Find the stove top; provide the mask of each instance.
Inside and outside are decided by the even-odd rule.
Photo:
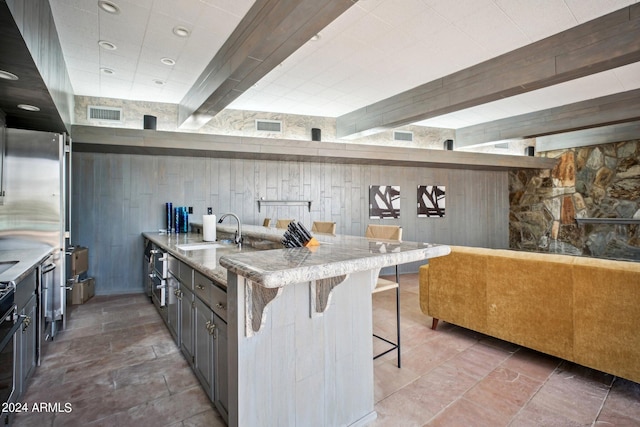
[[[14,301],[14,295],[15,289],[13,285],[6,283],[0,282],[0,316],[10,310],[13,305]]]

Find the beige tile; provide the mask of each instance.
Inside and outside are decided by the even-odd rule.
[[[501,423],[506,424],[512,417],[516,415],[519,411],[541,387],[542,383],[529,378],[517,372],[501,367],[491,372],[465,394],[464,398],[474,403],[479,406],[487,408],[496,414],[496,417],[500,416]]]
[[[547,379],[559,365],[560,360],[554,357],[525,348],[520,348],[502,364],[502,367],[518,372],[535,380],[542,381]]]
[[[561,414],[547,408],[541,407],[533,403],[529,403],[514,417],[509,425],[511,427],[539,427],[543,426],[556,427],[584,427],[592,423],[585,424],[571,419]]]
[[[496,412],[493,408],[479,405],[463,398],[458,400],[446,408],[427,424],[427,426],[450,427],[472,426],[477,427],[492,427],[506,425],[508,420],[502,413]]]
[[[374,365],[374,399],[376,403],[380,401],[406,386],[417,379],[419,375],[408,368],[398,368],[394,361],[384,361],[386,362]]]
[[[609,419],[620,419],[619,423],[613,425],[624,425],[625,420],[631,420],[635,422],[635,425],[640,425],[640,384],[632,382],[628,380],[617,378],[614,383],[605,402],[597,421],[603,421]]]
[[[599,382],[565,371],[555,371],[539,391],[531,400],[538,408],[542,408],[552,413],[559,414],[580,424],[590,424],[595,420],[599,411],[603,404],[608,392],[608,387]]]
[[[128,410],[125,416],[121,419],[122,425],[129,425],[139,427],[149,426],[150,427],[155,427],[159,425],[167,425],[178,421],[187,419],[212,409],[212,405],[202,390],[200,386],[196,386],[180,393],[154,400],[151,400]]]
[[[227,425],[222,418],[217,412],[212,409],[206,411],[186,419],[181,423],[185,427],[224,427]]]
[[[401,276],[402,350],[403,368],[396,367],[396,353],[392,352],[374,361],[375,405],[378,417],[373,426],[473,425],[508,426],[640,426],[640,385],[546,355],[441,321],[437,331],[430,330],[431,320],[419,308],[418,275]],[[223,426],[222,419],[208,399],[154,307],[144,295],[95,296],[85,304],[69,307],[68,326],[53,342],[48,342],[43,364],[30,380],[23,400],[27,402],[69,402],[74,405],[72,414],[59,413],[22,414],[16,418],[15,427],[44,426]],[[395,293],[387,292],[373,296],[375,327],[395,339]]]
[[[453,366],[460,371],[464,371],[467,374],[475,378],[479,379],[483,378],[496,368],[506,359],[510,356],[510,353],[498,348],[482,344],[483,343],[476,343],[458,354],[456,356],[445,362],[445,365]]]

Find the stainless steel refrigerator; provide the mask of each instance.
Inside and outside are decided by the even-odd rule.
[[[0,180],[0,249],[14,249],[46,244],[54,248],[53,261],[56,267],[53,271],[53,277],[41,290],[41,302],[44,319],[42,331],[45,337],[53,338],[59,330],[64,328],[65,319],[66,295],[65,252],[69,236],[70,213],[68,200],[71,142],[67,135],[61,134],[5,128],[0,137]]]

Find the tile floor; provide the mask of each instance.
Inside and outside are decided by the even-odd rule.
[[[402,369],[396,368],[396,353],[390,353],[375,361],[375,397],[378,416],[375,426],[640,426],[640,385],[548,356],[442,322],[435,332],[429,328],[431,321],[419,310],[417,275],[402,275]],[[21,413],[15,420],[15,427],[35,426],[224,426],[223,421],[211,404],[148,299],[140,295],[94,297],[84,305],[71,307],[67,328],[48,348],[44,361],[30,381],[23,402],[71,402],[71,413]],[[374,324],[377,332],[393,338],[395,332],[395,292],[384,292],[374,295]],[[382,343],[374,339],[374,346],[377,350]]]

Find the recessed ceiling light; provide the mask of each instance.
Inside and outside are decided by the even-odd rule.
[[[164,85],[165,83],[165,82],[159,79],[154,79],[153,82],[157,85]]]
[[[15,74],[2,70],[0,70],[0,78],[8,80],[18,80],[19,78]]]
[[[174,59],[166,57],[164,57],[160,59],[160,62],[166,65],[171,66],[175,65],[176,63],[176,61]]]
[[[102,40],[101,39],[98,43],[100,47],[101,47],[107,50],[116,50],[117,48],[118,47],[114,44],[108,41]]]
[[[176,36],[181,37],[188,37],[190,34],[190,30],[182,26],[177,26],[173,28],[173,32]]]
[[[115,74],[115,71],[113,69],[102,67],[104,68],[100,68],[101,73],[102,73],[106,75],[111,75]]]
[[[99,7],[106,12],[112,14],[119,14],[120,10],[118,6],[110,1],[104,0],[100,0],[98,3]]]
[[[319,33],[315,35],[311,38],[311,41],[318,41],[321,37],[320,33]]]
[[[21,109],[26,111],[35,112],[40,111],[40,108],[32,105],[26,104],[20,104],[16,106]]]

